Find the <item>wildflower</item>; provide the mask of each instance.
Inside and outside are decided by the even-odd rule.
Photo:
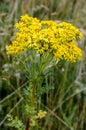
[[[38,119],[42,119],[44,117],[46,117],[44,116],[48,113],[45,111],[39,110],[37,117]]]
[[[39,19],[31,17],[26,14],[27,15],[21,16],[20,22],[15,24],[15,26],[17,29],[18,30],[15,37],[14,41],[13,41],[11,46],[10,44],[7,48],[7,54],[16,54],[25,52],[26,50],[31,49],[36,50],[36,53],[41,54],[45,53],[47,50],[47,52],[52,53],[54,59],[56,60],[60,60],[65,59],[65,60],[74,62],[78,59],[81,59],[82,55],[82,52],[80,48],[79,49],[75,42],[79,39],[81,39],[83,35],[82,34],[79,30],[79,29],[75,27],[71,24],[66,22],[58,23],[55,22],[51,20],[44,20],[40,21]]]

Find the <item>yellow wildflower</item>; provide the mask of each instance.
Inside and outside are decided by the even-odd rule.
[[[47,112],[45,111],[39,110],[37,117],[39,119],[41,119],[46,116]]]
[[[47,51],[47,52],[52,53],[53,56],[56,60],[65,59],[65,60],[74,62],[78,59],[81,59],[82,55],[82,53],[81,49],[77,47],[76,42],[77,39],[81,39],[82,37],[82,33],[75,27],[71,24],[66,22],[58,23],[55,22],[51,20],[44,20],[40,21],[39,19],[31,17],[26,14],[27,15],[21,16],[20,22],[15,24],[15,26],[18,30],[16,34],[16,36],[13,42],[12,41],[12,45],[9,45],[7,48],[7,54],[15,54],[24,52],[29,49],[32,49],[37,51],[35,52],[41,54],[43,53]]]

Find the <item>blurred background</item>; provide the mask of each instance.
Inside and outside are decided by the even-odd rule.
[[[77,63],[59,63],[56,67],[54,72],[53,75],[50,75],[50,80],[55,88],[51,88],[48,93],[47,99],[44,98],[45,96],[43,95],[43,102],[48,109],[50,110],[48,116],[45,121],[41,124],[42,126],[42,130],[86,130],[86,0],[0,0],[0,130],[14,130],[14,128],[11,128],[6,125],[7,121],[7,114],[11,114],[11,113],[15,116],[19,116],[23,121],[24,117],[24,109],[23,111],[24,104],[21,100],[21,104],[18,104],[19,98],[23,97],[22,92],[20,89],[23,84],[27,82],[27,81],[24,75],[21,71],[18,65],[18,63],[13,60],[13,58],[6,55],[6,48],[11,42],[15,33],[14,24],[19,21],[21,15],[28,13],[31,16],[36,17],[42,20],[45,19],[53,20],[59,22],[65,21],[71,23],[77,27],[83,32],[84,36],[82,40],[78,42],[80,47],[83,51],[83,57],[81,61],[77,61]],[[53,110],[54,114],[51,113]]]

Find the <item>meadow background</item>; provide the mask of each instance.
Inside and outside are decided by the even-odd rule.
[[[47,19],[52,20],[59,22],[65,21],[71,23],[77,27],[83,32],[84,36],[82,40],[79,43],[80,48],[82,48],[83,52],[83,57],[81,61],[77,61],[76,63],[62,63],[62,62],[55,66],[55,70],[53,74],[48,76],[48,81],[47,81],[50,86],[49,90],[47,89],[45,94],[42,95],[42,99],[41,103],[45,106],[45,108],[48,112],[48,117],[47,115],[46,120],[43,120],[41,124],[42,128],[42,130],[86,130],[86,0],[0,0],[0,130],[14,130],[14,128],[11,128],[6,125],[7,123],[7,114],[12,114],[15,116],[19,116],[23,121],[24,119],[24,102],[22,99],[28,92],[26,88],[24,87],[27,81],[24,74],[19,67],[17,62],[14,62],[13,58],[11,56],[7,56],[6,53],[6,47],[10,44],[13,39],[14,34],[15,32],[14,28],[14,24],[19,21],[20,16],[27,13],[31,16],[36,17],[43,20],[43,19]],[[28,98],[27,96],[24,98]]]

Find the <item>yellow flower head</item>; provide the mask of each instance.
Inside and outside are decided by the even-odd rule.
[[[28,49],[32,49],[36,51],[36,53],[42,54],[46,52],[52,53],[53,56],[56,60],[65,59],[65,60],[74,62],[78,59],[81,59],[82,55],[82,53],[81,49],[77,47],[76,42],[77,40],[82,38],[82,34],[79,30],[79,29],[75,27],[71,24],[66,22],[58,23],[55,22],[51,20],[44,20],[40,21],[39,19],[31,17],[26,14],[27,15],[21,16],[20,22],[15,24],[15,28],[16,27],[18,31],[17,32],[14,40],[12,43],[12,45],[9,45],[7,48],[7,54],[15,54],[24,52],[28,50]]]
[[[46,116],[47,112],[45,111],[39,110],[37,117],[39,119],[41,119]]]

